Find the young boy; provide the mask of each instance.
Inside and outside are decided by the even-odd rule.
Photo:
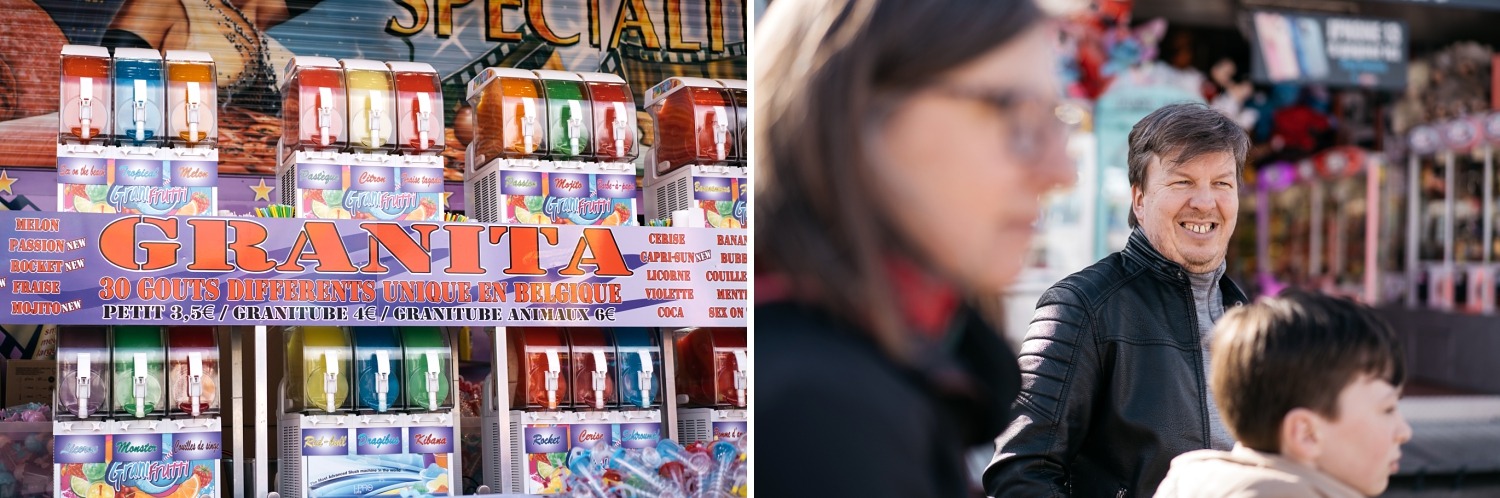
[[[1401,444],[1411,438],[1411,428],[1396,408],[1404,375],[1402,350],[1390,327],[1364,307],[1344,299],[1308,294],[1285,294],[1232,310],[1217,324],[1212,349],[1210,385],[1226,425],[1239,442],[1232,451],[1200,450],[1178,456],[1155,496],[1159,498],[1220,497],[1354,497],[1379,495],[1387,488],[1389,476],[1397,470]]]

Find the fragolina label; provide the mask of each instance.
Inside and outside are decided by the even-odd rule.
[[[628,225],[633,223],[635,212],[636,185],[634,175],[574,173],[549,173],[526,171],[502,171],[502,197],[506,205],[506,222],[525,224],[566,224],[600,226]]]

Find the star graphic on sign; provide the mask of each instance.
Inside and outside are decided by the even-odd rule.
[[[269,202],[271,200],[269,196],[271,191],[272,191],[277,187],[273,186],[267,186],[265,183],[264,178],[261,178],[258,186],[250,186],[249,188],[256,193],[254,200],[257,201],[264,200]]]
[[[0,170],[0,191],[13,195],[12,186],[18,179],[8,178],[8,172],[4,170]]]
[[[443,192],[443,206],[451,206],[450,199],[454,192]]]

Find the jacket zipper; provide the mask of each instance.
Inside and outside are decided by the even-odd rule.
[[[1202,335],[1197,311],[1196,298],[1193,296],[1191,282],[1188,282],[1184,270],[1177,269],[1176,274],[1179,284],[1187,283],[1188,308],[1193,319],[1190,330],[1193,330],[1195,347],[1193,355],[1196,363],[1194,367],[1195,375],[1198,379],[1200,410],[1202,423],[1201,427],[1203,439],[1206,448],[1213,448],[1210,424],[1211,414],[1208,413],[1206,380],[1204,376],[1203,365]]]

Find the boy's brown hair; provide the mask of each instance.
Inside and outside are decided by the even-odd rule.
[[[1365,374],[1399,387],[1405,380],[1402,348],[1391,328],[1368,308],[1343,298],[1296,292],[1289,292],[1229,311],[1215,327],[1212,357],[1211,387],[1226,426],[1243,446],[1262,452],[1280,453],[1280,425],[1287,413],[1296,408],[1307,408],[1336,421],[1339,392]]]

